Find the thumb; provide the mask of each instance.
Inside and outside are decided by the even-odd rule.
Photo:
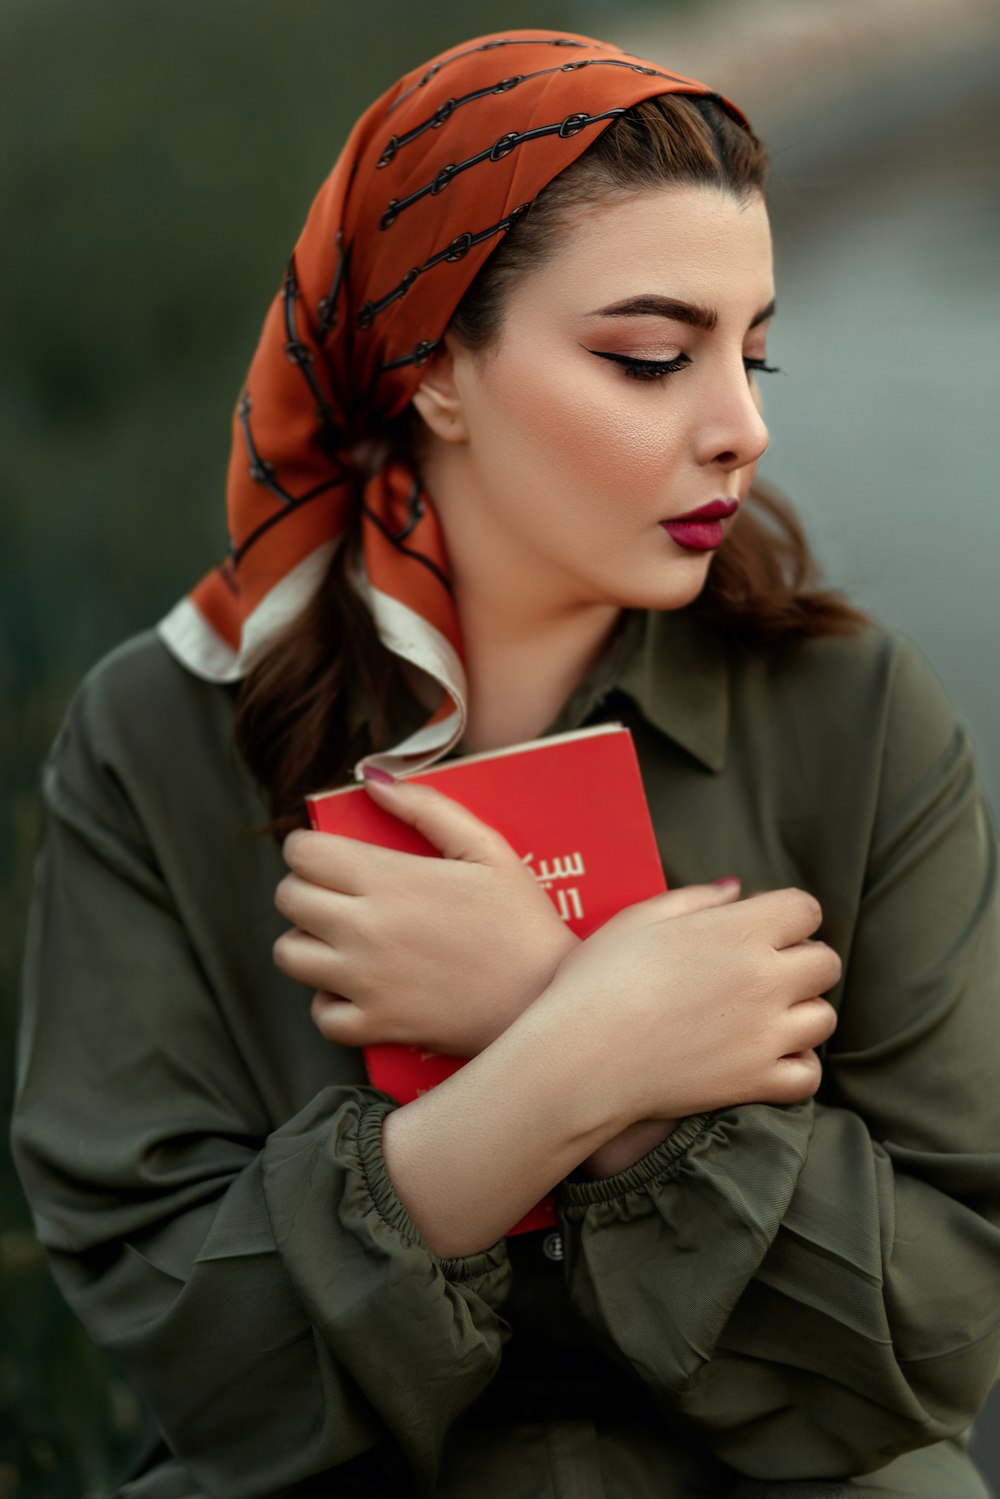
[[[670,890],[628,907],[612,919],[619,923],[635,921],[644,922],[664,920],[694,913],[701,910],[733,903],[740,898],[741,884],[739,880],[726,878],[723,882],[691,885]]]
[[[739,898],[741,893],[741,881],[734,877],[726,877],[720,881],[675,888],[656,897],[646,904],[650,907],[650,913],[662,919],[671,918],[693,913],[700,910],[731,903]]]
[[[447,858],[495,865],[511,859],[519,863],[517,856],[503,835],[458,802],[429,786],[412,781],[382,781],[385,772],[372,773],[373,767],[364,767],[364,783],[367,793],[379,807],[415,829]]]

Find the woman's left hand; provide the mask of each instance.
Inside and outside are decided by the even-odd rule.
[[[315,990],[311,1017],[326,1039],[353,1046],[394,1042],[470,1058],[492,1043],[547,986],[564,957],[578,942],[535,877],[501,835],[437,789],[404,780],[393,785],[365,782],[368,793],[379,806],[414,827],[444,855],[443,859],[406,853],[319,831],[297,830],[286,837],[282,853],[291,871],[277,886],[274,904],[293,925],[274,945],[274,962],[291,978]]]

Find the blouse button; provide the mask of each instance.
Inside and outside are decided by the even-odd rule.
[[[563,1244],[560,1232],[551,1232],[545,1238],[542,1245],[543,1254],[551,1261],[558,1262],[563,1260]]]

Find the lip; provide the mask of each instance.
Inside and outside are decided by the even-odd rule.
[[[703,521],[660,523],[674,542],[683,548],[696,551],[711,550],[719,546],[724,538],[721,521]]]
[[[734,514],[740,505],[738,500],[717,499],[684,514],[659,523],[675,543],[685,549],[699,551],[712,550],[720,546],[724,538],[721,520]]]
[[[671,525],[677,522],[698,521],[708,521],[728,517],[735,513],[739,506],[739,499],[716,499],[688,512],[672,517],[660,524]]]

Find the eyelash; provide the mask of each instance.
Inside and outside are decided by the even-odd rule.
[[[640,360],[627,356],[591,350],[597,356],[621,364],[626,377],[644,380],[656,380],[679,371],[692,362],[689,356],[682,354],[670,361],[656,361]],[[778,367],[768,365],[764,360],[744,359],[744,365],[747,373],[777,373],[781,371]]]

